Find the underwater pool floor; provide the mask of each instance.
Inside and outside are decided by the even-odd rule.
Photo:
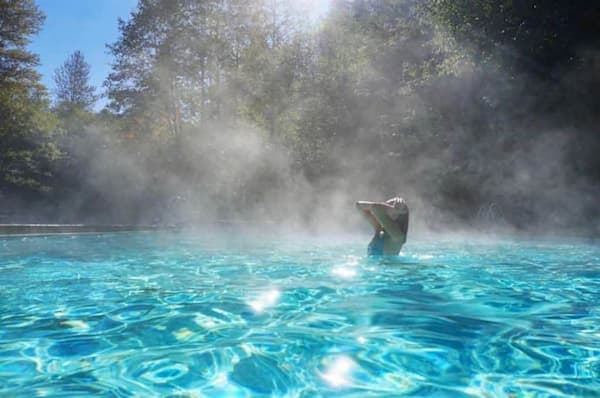
[[[314,239],[300,237],[258,238],[160,232],[129,232],[112,234],[0,238],[0,396],[107,396],[247,397],[262,396],[309,397],[361,397],[432,396],[441,397],[600,396],[600,244],[582,241],[466,243],[411,240],[396,259],[370,259],[365,256],[367,237]]]

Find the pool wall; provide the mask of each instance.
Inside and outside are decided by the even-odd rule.
[[[137,231],[145,231],[169,229],[175,228],[168,226],[144,225],[98,225],[76,224],[0,224],[0,236],[25,235],[46,235],[59,234],[82,233],[114,232]]]

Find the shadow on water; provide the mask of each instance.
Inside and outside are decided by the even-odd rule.
[[[369,257],[368,261],[378,265],[385,266],[431,266],[432,264],[425,263],[416,261],[413,259],[400,256],[378,256],[376,257]]]

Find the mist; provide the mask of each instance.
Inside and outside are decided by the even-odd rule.
[[[75,115],[58,116],[61,133],[54,135],[63,155],[51,166],[53,178],[45,192],[5,184],[0,188],[8,219],[27,210],[27,222],[170,225],[205,228],[221,225],[256,227],[260,230],[349,233],[368,229],[354,209],[355,200],[384,200],[397,195],[406,198],[411,212],[409,235],[474,233],[598,235],[600,231],[600,181],[598,107],[593,92],[600,84],[600,55],[595,38],[557,44],[548,54],[567,49],[567,60],[524,51],[518,40],[497,40],[476,24],[468,34],[456,33],[456,22],[441,11],[445,3],[355,1],[334,3],[322,22],[306,24],[287,2],[216,2],[212,5],[173,1],[140,1],[129,20],[120,23],[121,39],[108,47],[116,59],[105,85],[108,108],[74,127],[64,122]],[[535,24],[518,33],[536,38]],[[465,12],[464,18],[481,18]]]

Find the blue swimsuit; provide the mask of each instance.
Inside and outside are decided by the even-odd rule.
[[[377,231],[368,246],[368,250],[367,252],[369,256],[380,256],[384,254],[385,233],[380,233],[380,231]]]

